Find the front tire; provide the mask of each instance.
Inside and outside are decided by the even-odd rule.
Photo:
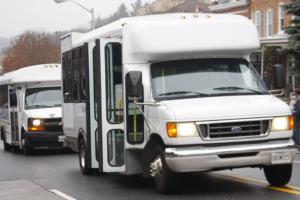
[[[265,176],[270,185],[275,186],[283,186],[287,184],[290,180],[292,172],[292,164],[289,164],[285,165],[277,165],[265,166],[264,169]]]
[[[4,139],[3,142],[4,150],[6,151],[10,151],[11,147],[6,141],[6,139]]]
[[[6,141],[6,137],[3,129],[2,126],[0,130],[1,138],[3,141],[4,150],[7,151],[8,151],[12,148],[11,147]]]
[[[159,145],[158,145],[154,147],[152,157],[150,164],[150,174],[153,179],[155,183],[156,188],[159,193],[169,193],[172,189],[174,185],[174,181],[173,180],[174,176],[172,172],[167,165],[166,161],[165,160],[165,154],[163,148]]]
[[[21,142],[22,142],[21,146],[21,150],[25,156],[31,155],[33,150],[27,143],[26,139],[24,138],[22,138]]]
[[[79,162],[81,173],[85,175],[89,175],[92,174],[92,169],[88,167],[86,162],[87,160],[87,156],[86,145],[84,139],[81,138],[79,141],[78,146],[79,153],[78,151],[79,158]]]

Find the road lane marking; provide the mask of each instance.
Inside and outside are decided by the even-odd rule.
[[[266,188],[282,192],[298,195],[300,196],[300,188],[295,186],[289,185],[288,185],[284,187],[270,186],[270,184],[268,182],[256,179],[246,177],[242,177],[238,176],[221,174],[217,174],[218,177],[228,180],[233,181],[249,184],[260,185],[258,186],[266,187]]]
[[[76,199],[60,191],[55,189],[53,189],[49,190],[53,193],[54,193],[59,196],[65,199],[66,200],[76,200]]]

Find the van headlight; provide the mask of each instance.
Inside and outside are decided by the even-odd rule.
[[[167,133],[170,138],[183,137],[193,137],[198,136],[198,131],[196,126],[195,123],[178,123],[170,122],[166,124],[167,132]]]
[[[281,131],[292,130],[294,126],[293,116],[286,116],[282,117],[274,117],[272,121],[271,131]]]
[[[28,131],[30,132],[39,131],[43,131],[45,130],[44,121],[43,119],[33,118],[29,118],[28,121]]]

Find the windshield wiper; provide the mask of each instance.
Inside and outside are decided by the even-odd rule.
[[[213,88],[213,90],[229,91],[243,90],[247,90],[253,92],[257,94],[266,94],[266,92],[259,91],[248,88],[239,87],[235,86],[228,86],[226,87],[221,87]]]
[[[31,109],[34,108],[41,108],[50,107],[47,105],[29,105],[31,106],[26,106]]]
[[[192,94],[199,96],[210,96],[209,94],[199,93],[200,92],[185,91],[175,91],[173,92],[162,93],[157,96],[164,96],[179,95],[191,94],[194,95]]]

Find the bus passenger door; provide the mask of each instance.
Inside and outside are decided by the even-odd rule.
[[[106,38],[100,40],[100,53],[101,95],[99,95],[101,99],[101,114],[101,118],[98,122],[99,138],[99,148],[102,159],[102,167],[100,161],[99,163],[100,171],[107,172],[125,172],[124,157],[124,142],[125,138],[124,131],[124,105],[123,82],[122,75],[123,71],[122,54],[122,46],[120,38]]]
[[[12,144],[17,142],[19,141],[19,137],[18,116],[18,102],[16,90],[12,89],[11,88],[9,92],[10,112],[10,116],[11,138],[11,142]]]

